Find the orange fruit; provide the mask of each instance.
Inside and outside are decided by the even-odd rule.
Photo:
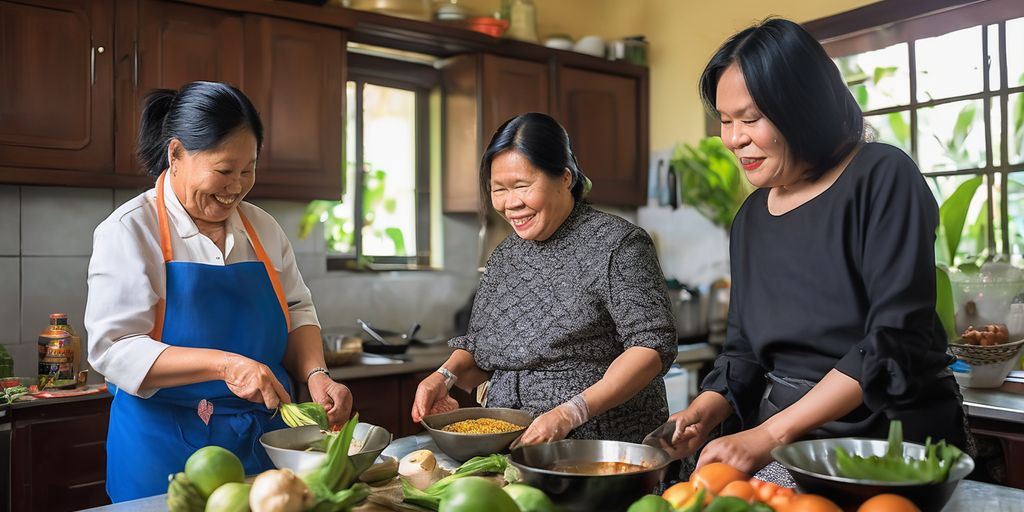
[[[796,494],[783,503],[776,505],[774,501],[768,504],[775,509],[775,512],[843,512],[834,502],[821,496],[809,494]]]
[[[912,502],[906,498],[893,494],[880,494],[869,499],[862,504],[857,510],[857,512],[920,512],[920,509]]]
[[[730,496],[739,498],[751,504],[756,498],[755,490],[749,481],[738,480],[728,483],[717,496]]]
[[[711,463],[702,467],[691,475],[690,481],[693,485],[695,489],[705,488],[711,494],[716,495],[729,483],[739,480],[747,480],[749,476],[735,468],[725,463]]]
[[[683,508],[691,498],[695,496],[696,491],[690,482],[680,482],[670,487],[664,491],[661,497],[670,503],[673,508]]]

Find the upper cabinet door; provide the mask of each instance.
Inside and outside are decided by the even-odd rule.
[[[200,80],[226,82],[245,91],[243,80],[243,16],[208,8],[170,2],[144,0],[138,3],[138,25],[125,23],[119,33],[119,62],[125,63],[118,69],[119,108],[117,148],[118,172],[124,174],[142,174],[135,157],[135,149],[142,103],[148,93],[157,88],[177,89],[190,82]],[[131,3],[125,3],[128,7],[118,15],[131,18]]]
[[[259,197],[340,199],[342,192],[343,171],[342,166],[345,80],[344,65],[345,38],[342,30],[250,14],[246,19],[246,92],[259,110],[265,129],[263,146],[257,167],[257,183],[250,195]]]
[[[64,184],[85,184],[89,181],[88,173],[111,173],[113,169],[113,66],[113,20],[111,0],[41,0],[13,2],[0,0],[0,82],[0,178],[7,182]],[[38,169],[61,169],[60,177],[43,173]]]
[[[593,189],[588,199],[597,204],[637,206],[646,202],[646,163],[639,150],[646,144],[646,119],[642,119],[638,109],[639,81],[634,78],[599,73],[567,67],[560,69],[560,94],[561,120],[568,132],[580,167],[593,183]]]
[[[483,59],[483,98],[485,106],[483,120],[483,144],[486,145],[498,127],[507,120],[517,115],[528,112],[537,112],[550,113],[549,105],[550,91],[547,64],[500,57],[484,54]],[[481,152],[486,147],[480,147]]]

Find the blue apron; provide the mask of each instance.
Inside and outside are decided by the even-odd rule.
[[[114,503],[165,493],[169,475],[183,470],[187,458],[199,448],[213,444],[228,449],[240,458],[247,474],[255,474],[273,467],[258,440],[262,433],[286,427],[278,416],[271,420],[272,412],[262,405],[244,400],[232,394],[223,381],[215,380],[162,389],[146,400],[109,386],[115,395],[112,403],[107,441],[107,492]],[[285,353],[290,322],[279,280],[255,232],[240,210],[240,216],[259,260],[222,266],[173,261],[161,175],[157,183],[157,207],[166,272],[166,299],[159,304],[152,337],[173,346],[218,349],[243,355],[267,365],[290,394],[290,378],[281,364]],[[197,412],[202,399],[214,405],[207,425]]]

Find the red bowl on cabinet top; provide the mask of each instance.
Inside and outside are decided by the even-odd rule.
[[[493,37],[501,37],[508,28],[509,24],[507,21],[491,17],[477,17],[467,20],[466,28],[489,35]]]

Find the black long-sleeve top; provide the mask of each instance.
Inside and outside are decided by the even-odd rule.
[[[765,373],[816,382],[834,368],[860,382],[865,405],[872,411],[886,411],[886,417],[900,417],[899,410],[932,411],[958,419],[953,408],[960,402],[956,387],[945,368],[948,361],[945,335],[935,310],[934,240],[938,219],[937,205],[915,163],[899,149],[881,143],[865,144],[836,181],[820,195],[783,215],[773,216],[767,208],[768,189],[757,190],[745,201],[733,224],[730,243],[732,286],[725,350],[703,383],[703,389],[719,392],[734,406],[744,428],[753,426],[766,384]]]

